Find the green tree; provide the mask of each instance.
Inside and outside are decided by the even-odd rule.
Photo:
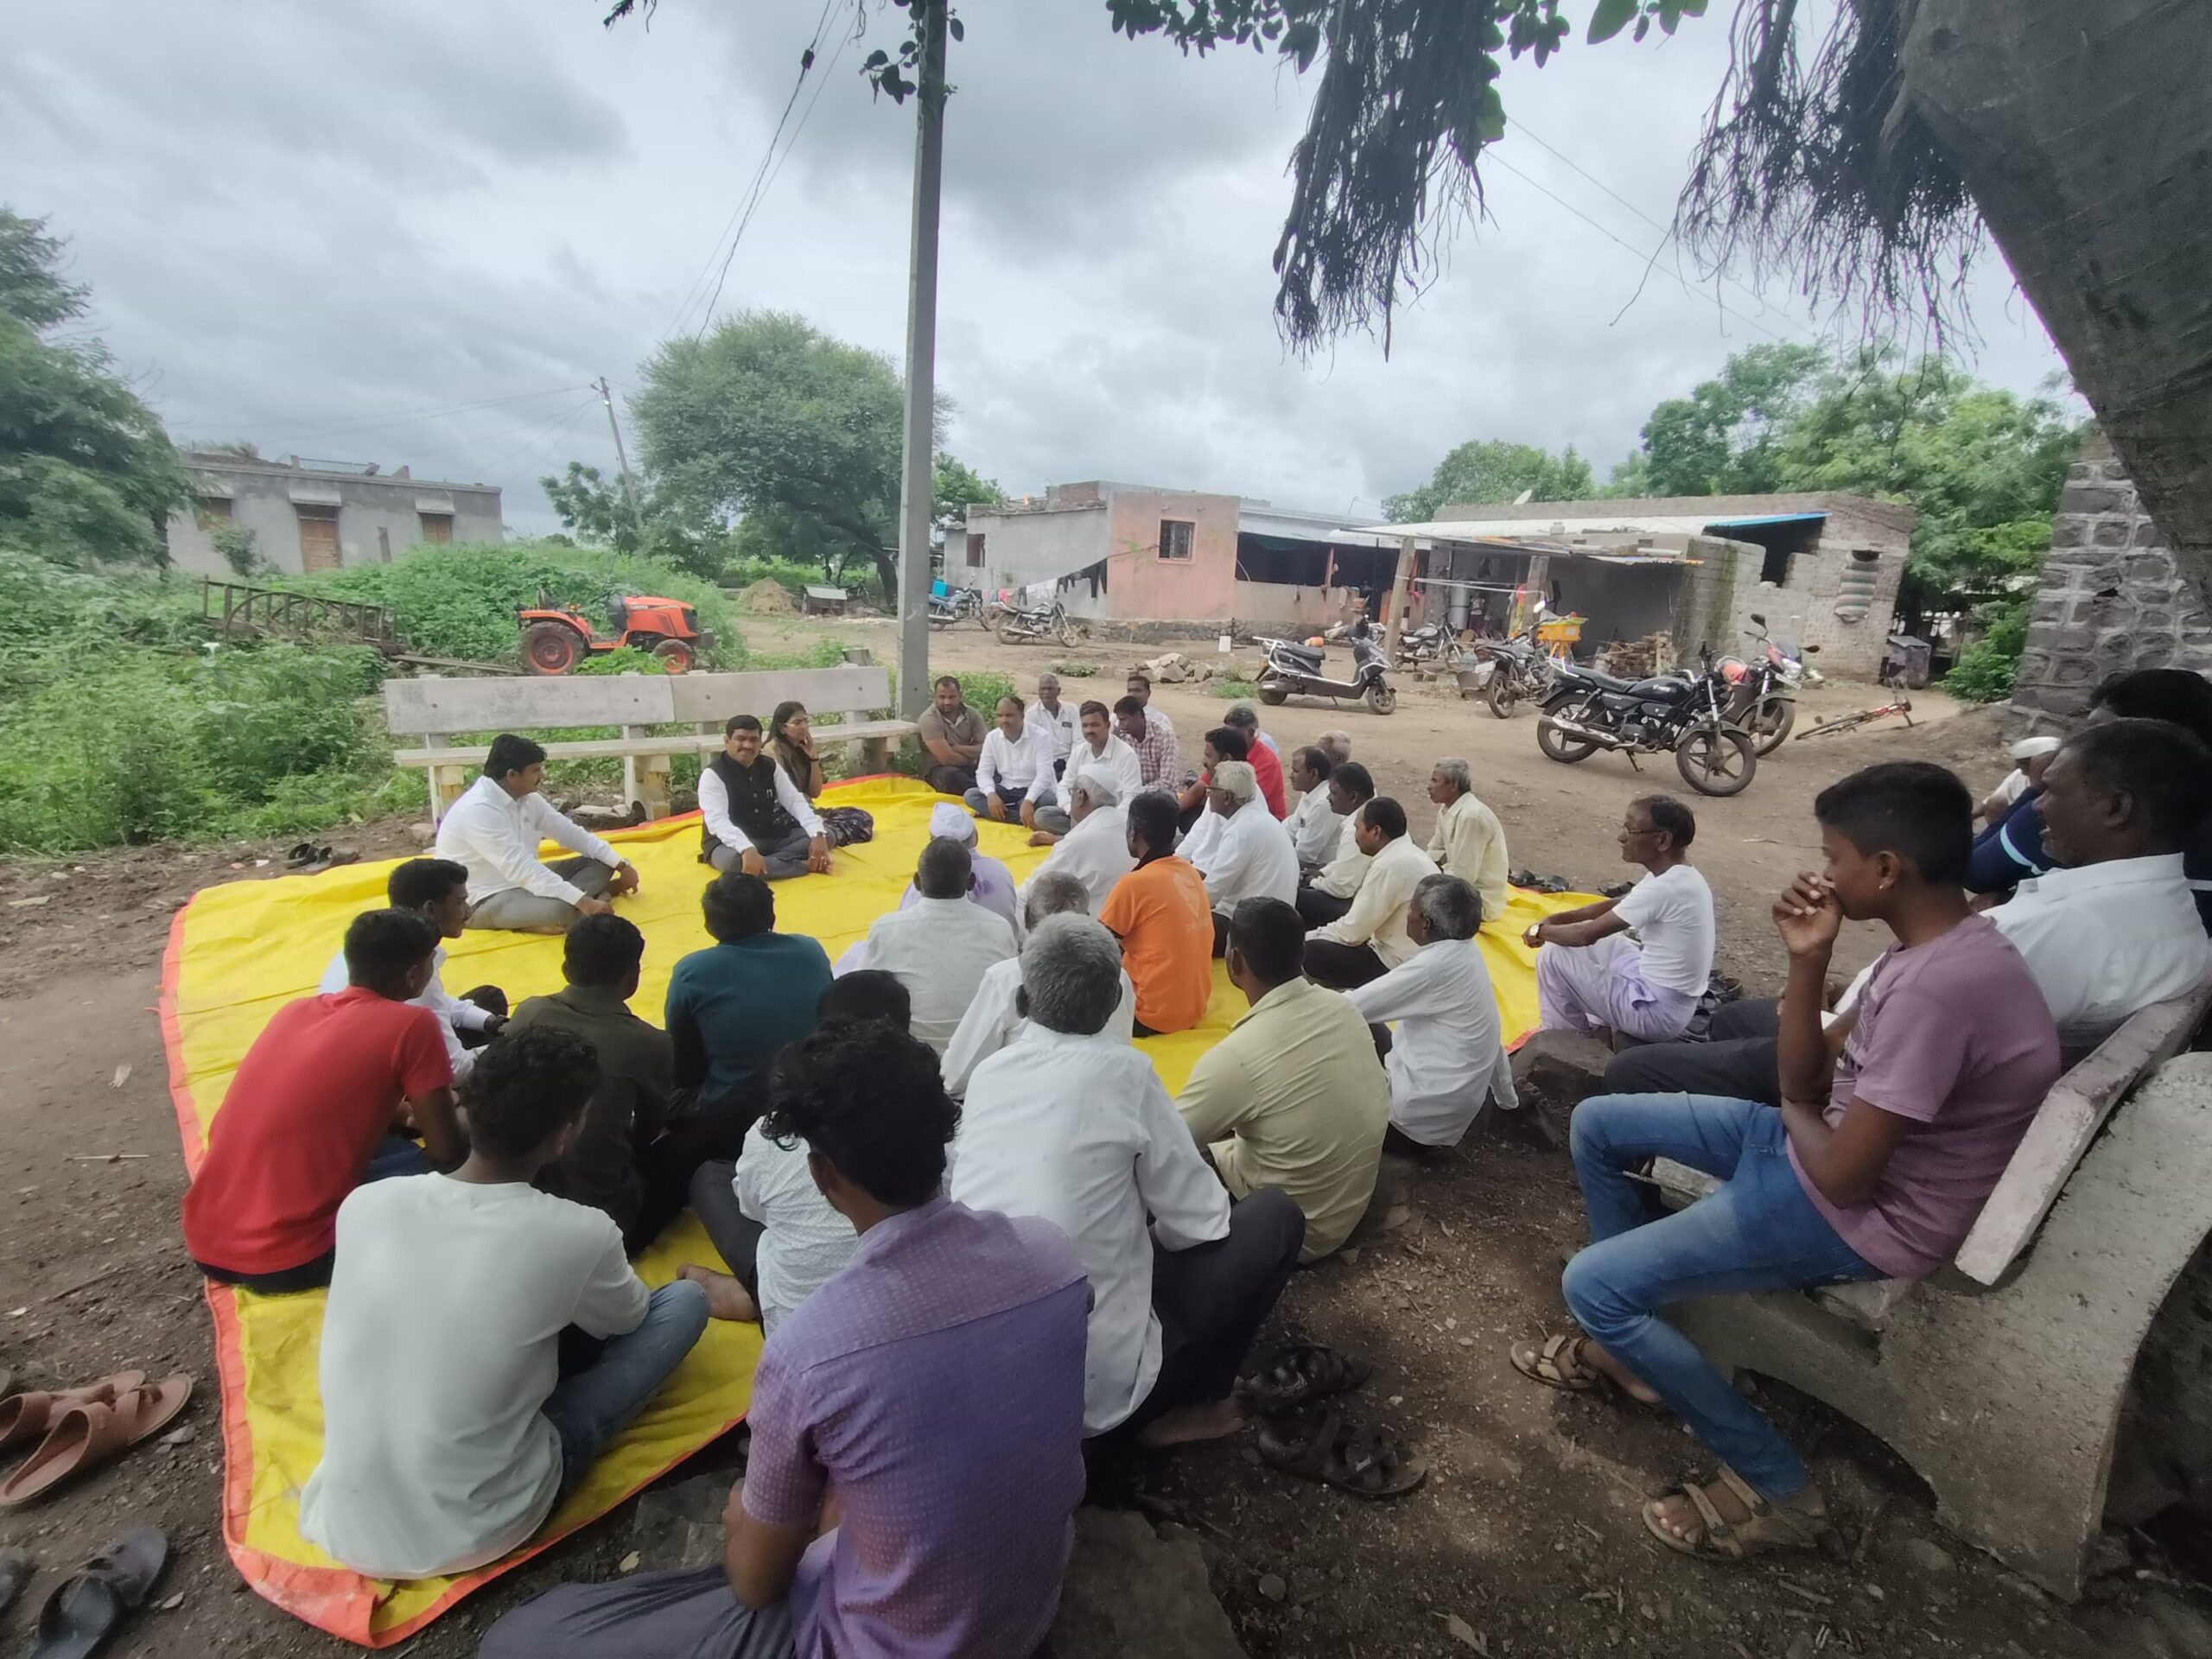
[[[1383,502],[1385,517],[1395,523],[1416,523],[1433,519],[1444,507],[1455,503],[1510,503],[1528,491],[1535,500],[1573,500],[1590,498],[1598,493],[1593,471],[1571,444],[1557,456],[1536,446],[1507,441],[1479,440],[1462,443],[1444,456],[1428,483],[1408,493],[1389,497]]]
[[[1793,344],[1762,344],[1731,356],[1719,377],[1700,384],[1688,397],[1658,404],[1642,431],[1643,464],[1640,484],[1655,496],[1758,493],[1782,488],[1778,446],[1827,359],[1821,347]]]
[[[974,505],[1003,505],[1007,498],[997,482],[982,477],[954,456],[939,452],[934,461],[932,518],[941,526],[959,523],[963,509]]]
[[[793,314],[750,311],[730,317],[701,339],[667,341],[642,368],[643,387],[633,404],[645,468],[658,498],[692,519],[761,518],[788,547],[814,549],[836,580],[855,556],[873,561],[886,594],[896,594],[903,393],[899,375],[883,355],[833,340]],[[950,405],[939,402],[940,426]]]
[[[733,556],[732,534],[718,522],[682,512],[645,480],[639,482],[634,504],[630,489],[621,482],[607,480],[597,467],[572,461],[562,477],[541,476],[539,482],[563,524],[581,543],[652,557],[711,581],[721,575]]]
[[[114,371],[111,357],[98,340],[54,339],[52,331],[84,314],[87,290],[60,277],[62,244],[45,232],[45,223],[0,208],[0,543],[64,564],[167,563],[167,517],[190,499],[188,479],[158,419]]]

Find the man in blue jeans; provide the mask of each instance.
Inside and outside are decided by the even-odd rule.
[[[357,1189],[338,1211],[334,1265],[319,1360],[325,1423],[323,1459],[301,1495],[301,1535],[348,1567],[374,1578],[411,1579],[467,1571],[521,1545],[689,1354],[716,1308],[716,1287],[683,1281],[650,1292],[630,1267],[618,1226],[604,1211],[536,1190],[532,1180],[570,1147],[599,1075],[590,1040],[553,1027],[511,1027],[480,1052],[461,1092],[473,1139],[469,1156],[455,1171],[384,1180]],[[594,1351],[588,1363],[563,1376],[563,1335],[575,1329]]]
[[[1594,1238],[1565,1272],[1564,1296],[1586,1335],[1514,1346],[1512,1363],[1535,1382],[1579,1393],[1608,1382],[1637,1400],[1672,1408],[1723,1463],[1717,1479],[1684,1487],[1644,1507],[1646,1528],[1670,1549],[1729,1561],[1773,1548],[1817,1543],[1827,1527],[1822,1498],[1789,1442],[1657,1310],[1691,1297],[1806,1287],[1853,1280],[1923,1277],[1956,1252],[2060,1069],[2058,1039],[2047,1007],[2018,950],[1983,918],[1970,912],[1961,884],[1971,842],[1972,797],[1954,775],[1926,762],[1871,766],[1827,788],[1815,801],[1827,868],[1800,875],[1773,908],[1790,965],[1779,1013],[1780,1110],[1751,1100],[1678,1094],[1596,1096],[1576,1109],[1571,1141]],[[1844,918],[1879,920],[1894,936],[1853,1017],[1822,1032],[1822,988]],[[1633,1173],[1662,1156],[1725,1179],[1718,1191],[1676,1214],[1660,1213]]]

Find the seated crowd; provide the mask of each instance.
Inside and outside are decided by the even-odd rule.
[[[814,938],[778,931],[775,880],[835,868],[829,827],[804,715],[735,719],[702,779],[704,948],[673,963],[660,1026],[634,1013],[646,941],[613,906],[637,872],[542,798],[543,751],[507,735],[439,830],[437,855],[394,869],[386,907],[356,918],[321,993],[280,1009],[238,1067],[183,1208],[188,1250],[207,1277],[262,1295],[326,1287],[323,1459],[300,1497],[302,1535],[359,1573],[405,1579],[467,1570],[522,1544],[719,1319],[762,1325],[747,1478],[731,1496],[723,1567],[555,1591],[495,1625],[486,1655],[769,1655],[848,1650],[1031,1655],[1051,1624],[1090,1440],[1160,1447],[1238,1433],[1259,1398],[1239,1376],[1293,1274],[1342,1249],[1371,1205],[1384,1153],[1434,1158],[1516,1101],[1485,951],[1533,950],[1542,1024],[1626,1042],[1571,1135],[1592,1236],[1562,1281],[1579,1331],[1511,1347],[1511,1364],[1535,1382],[1664,1405],[1720,1460],[1719,1475],[1646,1506],[1645,1524],[1669,1548],[1718,1560],[1822,1538],[1822,1499],[1789,1441],[1662,1317],[1683,1296],[1927,1274],[1955,1253],[2060,1069],[2134,1012],[2212,974],[2189,867],[2212,809],[2212,696],[2114,683],[2080,733],[2027,759],[2035,865],[1993,908],[1971,895],[1976,803],[1952,773],[1920,762],[1874,765],[1824,790],[1814,807],[1825,861],[1772,906],[1790,967],[1779,999],[1724,1005],[1708,1040],[1685,1042],[1715,964],[1718,925],[1689,809],[1665,795],[1630,801],[1618,840],[1637,877],[1617,896],[1509,929],[1505,835],[1461,759],[1435,763],[1427,843],[1339,740],[1278,755],[1249,708],[1205,736],[1205,771],[1178,777],[1173,731],[1138,676],[1117,709],[1006,698],[988,731],[945,680],[924,734],[940,803],[906,893],[835,967]],[[476,926],[563,933],[563,989],[506,1007],[495,988],[448,995],[442,941]],[[1397,1447],[1338,1439],[1284,1451],[1270,1427],[1268,1460],[1370,1497],[1408,1489]],[[1171,1095],[1141,1041],[1199,1027],[1218,991],[1216,963],[1243,1010]],[[650,1291],[630,1264],[688,1206],[721,1258]],[[1892,943],[1831,1011],[1826,978],[1843,919],[1878,922]],[[1026,825],[1050,852],[1024,887],[977,847],[977,817]],[[1658,1156],[1722,1179],[1711,1198],[1668,1215],[1639,1175]],[[1350,1386],[1351,1363],[1307,1346],[1319,1394]]]

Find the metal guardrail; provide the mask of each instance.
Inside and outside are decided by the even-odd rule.
[[[202,618],[219,622],[226,631],[255,630],[297,636],[333,630],[373,646],[397,648],[402,645],[385,606],[328,599],[290,591],[202,577]]]

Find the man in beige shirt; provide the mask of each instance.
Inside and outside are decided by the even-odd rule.
[[[1313,985],[1301,976],[1305,925],[1292,905],[1260,897],[1240,902],[1231,918],[1226,963],[1230,979],[1250,1000],[1250,1010],[1197,1063],[1176,1106],[1234,1198],[1275,1186],[1296,1202],[1307,1220],[1300,1261],[1310,1263],[1335,1251],[1349,1236],[1371,1201],[1389,1109],[1389,1087],[1366,1022],[1344,995]]]
[[[1428,785],[1428,797],[1440,809],[1427,850],[1443,874],[1458,876],[1475,889],[1482,902],[1484,923],[1493,923],[1503,916],[1509,900],[1508,880],[1509,861],[1504,831],[1495,813],[1471,793],[1471,765],[1464,759],[1448,757],[1435,763]]]

